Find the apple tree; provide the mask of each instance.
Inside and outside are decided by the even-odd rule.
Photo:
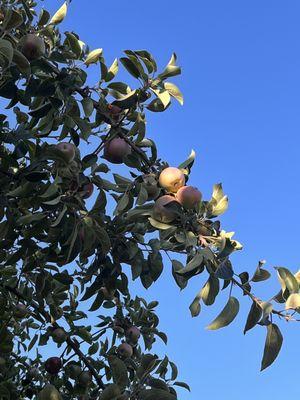
[[[182,291],[190,280],[202,275],[207,281],[190,304],[190,313],[194,318],[199,314],[202,305],[211,306],[221,291],[227,293],[224,307],[208,327],[211,331],[231,324],[239,311],[238,292],[250,298],[250,310],[246,319],[245,332],[257,326],[266,330],[266,340],[261,369],[267,368],[275,359],[282,345],[282,334],[274,319],[293,320],[300,306],[299,284],[300,276],[283,267],[277,268],[281,289],[271,300],[265,301],[256,297],[252,290],[253,284],[267,280],[270,274],[261,261],[252,275],[247,272],[235,274],[229,256],[243,246],[222,228],[219,218],[228,208],[228,200],[220,184],[214,184],[211,199],[203,200],[200,190],[188,184],[195,158],[194,151],[181,165],[175,166],[160,159],[154,140],[147,136],[147,113],[166,111],[174,100],[183,103],[182,93],[172,81],[181,71],[174,53],[165,68],[160,69],[152,55],[147,50],[125,50],[123,56],[107,64],[102,48],[90,49],[74,31],[60,32],[59,25],[66,17],[70,5],[67,1],[53,16],[33,0],[3,0],[0,9],[0,94],[3,107],[0,117],[0,237],[0,398],[52,400],[66,399],[137,400],[177,400],[177,387],[190,388],[178,378],[177,366],[166,356],[162,358],[154,353],[157,339],[167,343],[167,335],[160,330],[155,300],[150,302],[130,294],[130,280],[139,280],[147,290],[159,278],[165,265]],[[90,84],[88,78],[89,68],[99,67],[99,80]],[[131,86],[117,78],[120,67],[130,76]],[[120,172],[119,164],[128,169],[125,177]],[[44,356],[49,345],[53,355],[48,358]],[[283,303],[282,311],[277,310],[275,303]]]

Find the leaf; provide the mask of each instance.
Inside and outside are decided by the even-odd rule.
[[[116,356],[109,356],[108,359],[109,364],[111,371],[114,383],[118,385],[122,391],[123,391],[128,384],[128,375],[127,368],[124,362]]]
[[[107,254],[109,251],[111,247],[111,244],[109,236],[105,228],[100,226],[97,224],[95,224],[94,227],[94,231],[99,242],[101,246],[103,253]]]
[[[165,109],[170,103],[170,95],[168,91],[167,90],[157,89],[150,88],[153,93],[155,94],[162,104]]]
[[[300,310],[300,294],[298,293],[291,293],[286,302],[285,308],[286,310],[291,309],[298,311]]]
[[[285,293],[287,289],[288,293],[288,294],[297,293],[298,293],[299,289],[299,285],[296,278],[295,277],[287,268],[279,267],[275,269],[277,269],[278,278],[281,284],[283,296]]]
[[[184,289],[187,285],[187,281],[184,277],[177,274],[178,271],[184,269],[184,267],[182,263],[176,260],[172,260],[172,273],[176,283],[179,287],[180,289]]]
[[[200,293],[200,295],[205,305],[211,305],[214,303],[215,299],[219,292],[219,279],[212,275],[211,274],[208,280],[202,289]]]
[[[267,326],[267,335],[265,343],[264,352],[262,361],[261,366],[261,371],[262,371],[268,367],[274,362],[278,355],[282,346],[283,338],[281,333],[277,325],[272,323]]]
[[[196,152],[192,149],[190,154],[188,158],[182,163],[177,167],[180,169],[190,169],[194,163],[194,161],[196,156]]]
[[[116,58],[113,62],[109,69],[108,70],[106,76],[104,77],[104,81],[107,82],[111,80],[115,77],[118,72],[119,67],[118,64],[118,59]]]
[[[98,62],[102,54],[103,50],[101,47],[90,52],[87,56],[86,61],[85,59],[85,63],[88,67],[91,64],[96,63]]]
[[[174,227],[171,225],[166,224],[158,221],[150,217],[148,219],[151,225],[156,228],[160,230],[166,230]]]
[[[189,308],[192,317],[195,317],[199,315],[201,311],[200,298],[201,300],[200,292],[194,299],[192,303],[190,304]]]
[[[214,217],[218,216],[222,214],[227,210],[228,206],[228,197],[223,193],[222,184],[215,184],[213,188],[213,192],[212,197],[209,203],[208,204],[209,208],[208,213],[209,217]]]
[[[204,262],[203,255],[200,253],[196,253],[196,255],[187,263],[186,267],[181,270],[177,271],[177,274],[185,276],[185,275],[189,275],[192,273],[196,273],[196,272],[203,267],[203,260]]]
[[[262,309],[254,300],[249,311],[249,312],[244,330],[244,334],[255,326],[259,321],[262,315]]]
[[[161,389],[144,389],[140,391],[139,396],[140,400],[176,400],[176,396],[172,394],[171,393]]]
[[[0,39],[0,65],[4,68],[8,67],[11,63],[13,59],[13,53],[14,53],[12,45],[8,40]]]
[[[35,334],[29,344],[27,349],[28,353],[34,346],[37,341],[39,336],[37,335],[39,334]]]
[[[265,264],[265,261],[260,261],[256,270],[253,277],[252,277],[251,281],[256,282],[258,282],[266,280],[271,276],[269,272],[261,267]]]
[[[176,99],[182,106],[184,101],[183,99],[183,96],[181,92],[178,87],[174,84],[170,82],[165,82],[164,84],[164,88],[168,91],[170,95]]]
[[[21,52],[16,49],[14,49],[13,56],[13,61],[17,66],[21,73],[25,75],[29,75],[31,70],[29,61],[27,59]]]
[[[184,382],[177,381],[173,383],[175,384],[174,385],[187,389],[190,393],[191,390],[188,384]]]
[[[49,24],[56,25],[62,22],[66,16],[68,8],[67,6],[67,2],[64,2],[64,3],[53,16],[50,21]]]
[[[133,62],[133,61],[128,58],[124,57],[122,57],[121,56],[120,61],[125,68],[132,76],[136,78],[140,78],[140,72],[138,68],[137,68]]]
[[[221,312],[212,323],[207,326],[207,329],[212,330],[216,330],[224,327],[229,325],[234,320],[237,315],[239,311],[239,304],[238,300],[234,297],[231,296],[228,301],[224,308]]]

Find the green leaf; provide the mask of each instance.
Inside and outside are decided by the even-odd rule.
[[[114,383],[118,385],[122,391],[123,390],[124,390],[128,384],[128,375],[127,368],[124,362],[116,356],[109,356],[108,359],[109,364],[111,371]]]
[[[166,230],[172,228],[173,228],[173,226],[168,224],[163,223],[156,220],[151,217],[148,218],[150,219],[148,219],[151,225],[156,228],[160,230]]]
[[[13,49],[12,45],[8,40],[0,39],[0,64],[3,68],[7,68],[11,63],[13,59],[14,50]]]
[[[124,57],[122,57],[121,56],[120,61],[122,64],[131,75],[136,78],[140,78],[140,72],[139,70],[133,62],[133,61],[128,58]]]
[[[188,158],[182,163],[177,167],[180,169],[186,169],[190,170],[190,169],[194,163],[194,162],[196,155],[195,151],[192,149],[190,154]]]
[[[201,307],[200,302],[201,297],[200,292],[194,299],[192,303],[191,303],[189,307],[191,314],[192,317],[195,317],[199,315],[201,311]]]
[[[139,396],[140,400],[176,400],[176,396],[164,390],[160,389],[142,389],[144,390],[140,391]]]
[[[287,268],[279,267],[275,269],[277,269],[278,278],[280,282],[282,289],[282,293],[284,297],[286,291],[288,291],[288,295],[294,293],[298,293],[299,289],[299,285],[296,278],[295,277]]]
[[[212,330],[216,330],[224,327],[227,326],[234,320],[238,313],[239,309],[239,304],[238,300],[234,297],[231,296],[228,301],[224,308],[221,312],[212,323],[207,326],[207,329]]]
[[[91,116],[94,110],[94,103],[92,99],[88,97],[86,97],[81,100],[81,104],[82,104],[85,115],[88,119]]]
[[[244,334],[251,329],[258,323],[262,316],[262,309],[254,300],[249,311],[249,312],[244,330]]]
[[[177,272],[183,269],[184,269],[184,267],[182,263],[176,260],[172,260],[172,273],[176,283],[179,287],[180,289],[184,289],[187,285],[187,281],[184,277],[177,274]]]
[[[212,305],[214,302],[219,292],[219,279],[212,275],[211,274],[208,280],[202,289],[200,294],[203,301],[205,305]]]
[[[300,309],[300,294],[298,293],[291,293],[286,302],[285,310],[291,309],[296,310],[298,313]]]
[[[102,54],[103,50],[101,47],[90,52],[87,56],[85,62],[85,63],[88,67],[90,64],[97,63],[99,60]]]
[[[118,59],[115,59],[110,67],[107,72],[106,76],[104,77],[104,81],[106,82],[110,81],[115,77],[118,72],[119,67],[118,64]]]
[[[277,325],[272,323],[267,326],[267,335],[265,343],[264,352],[262,361],[261,366],[261,371],[265,369],[271,365],[274,362],[278,355],[280,351],[282,346],[283,338],[281,333]]]
[[[164,85],[164,87],[172,97],[174,97],[182,106],[183,104],[183,96],[181,92],[178,87],[174,84],[170,82],[165,82]]]
[[[150,88],[151,91],[155,94],[162,104],[165,109],[170,103],[170,95],[168,91],[167,90],[157,89]]]
[[[12,60],[17,66],[21,73],[25,75],[29,75],[31,71],[30,64],[27,59],[21,52],[16,49],[14,49],[13,54],[13,60]]]
[[[175,384],[174,385],[187,389],[189,392],[191,391],[189,386],[188,384],[184,382],[177,381],[173,383]]]
[[[218,216],[222,214],[227,210],[228,206],[228,197],[223,193],[222,184],[215,184],[213,188],[213,192],[212,197],[209,203],[208,204],[208,217],[211,218]]]
[[[68,8],[67,6],[67,2],[64,2],[63,4],[57,11],[53,16],[50,21],[49,24],[56,25],[62,22],[66,16]]]
[[[37,341],[39,336],[37,335],[39,334],[35,334],[29,344],[27,350],[28,352],[33,348]]]

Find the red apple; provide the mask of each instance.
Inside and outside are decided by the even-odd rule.
[[[125,155],[126,156],[131,153],[131,148],[130,146],[124,139],[120,138],[115,138],[106,143],[104,149],[104,158],[111,163],[120,164],[124,162]]]
[[[125,335],[126,335],[126,339],[131,343],[136,344],[138,341],[140,337],[141,333],[140,334],[140,329],[135,326],[131,326],[131,327],[127,329]]]
[[[65,342],[66,338],[67,338],[67,334],[63,328],[57,328],[53,330],[52,334],[52,338],[54,342],[59,344]]]
[[[133,353],[133,349],[131,345],[125,342],[124,342],[118,346],[118,352],[120,356],[124,358],[128,358],[132,357]]]
[[[165,223],[169,223],[175,220],[177,215],[174,211],[174,210],[166,208],[165,205],[170,204],[168,203],[174,202],[178,203],[174,197],[170,195],[166,195],[159,197],[156,201],[153,207],[153,217],[158,221]]]
[[[60,358],[58,357],[51,357],[47,359],[45,363],[45,370],[49,373],[53,375],[57,375],[60,370],[62,366],[62,362]]]
[[[26,58],[30,61],[36,60],[45,54],[45,44],[44,40],[40,37],[34,34],[27,34],[21,38],[20,43],[19,41],[21,51]]]
[[[176,197],[178,201],[184,208],[189,209],[194,209],[196,205],[200,203],[202,196],[201,192],[196,188],[191,186],[184,186],[180,188],[176,194]]]

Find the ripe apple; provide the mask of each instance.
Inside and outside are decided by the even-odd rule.
[[[57,328],[53,330],[52,334],[52,338],[54,342],[60,344],[64,342],[65,342],[66,338],[67,338],[67,334],[63,328]]]
[[[62,398],[60,394],[54,385],[50,384],[47,384],[39,393],[37,397],[38,400],[62,400]]]
[[[137,343],[140,337],[141,333],[140,334],[140,329],[135,326],[131,326],[131,327],[127,329],[125,334],[128,341],[129,342],[135,344]]]
[[[26,317],[27,313],[28,315],[28,310],[24,304],[20,303],[18,303],[15,308],[14,313],[14,315],[15,317],[20,319]]]
[[[176,197],[178,201],[184,208],[189,209],[193,209],[195,208],[197,204],[199,204],[202,198],[202,194],[197,188],[190,186],[183,186],[177,191],[176,196]]]
[[[94,189],[94,186],[92,182],[89,182],[85,184],[80,188],[81,196],[84,200],[85,199],[89,198],[93,193]]]
[[[162,188],[169,192],[176,193],[185,183],[185,176],[183,172],[179,169],[175,167],[166,167],[160,174],[159,179],[159,183]]]
[[[79,385],[86,387],[91,384],[92,380],[92,376],[90,372],[88,371],[84,371],[77,377]]]
[[[34,34],[27,34],[21,38],[20,43],[19,41],[21,51],[26,58],[30,61],[36,60],[45,54],[45,44],[44,40],[40,37]]]
[[[73,161],[76,153],[76,149],[74,145],[71,143],[65,142],[61,142],[56,145],[56,148],[62,152],[67,160],[69,162]]]
[[[123,358],[128,358],[132,357],[133,353],[133,349],[131,345],[125,342],[124,342],[118,346],[118,351],[119,355]]]
[[[47,359],[45,363],[45,370],[49,373],[53,375],[57,375],[60,370],[62,366],[62,362],[60,358],[58,357],[51,357]]]
[[[124,139],[120,138],[115,138],[106,143],[104,149],[104,158],[111,163],[120,164],[124,162],[125,155],[126,156],[131,153],[131,148],[130,146]]]
[[[166,208],[165,205],[166,205],[172,202],[177,202],[175,203],[179,204],[173,196],[169,195],[166,195],[159,197],[156,201],[153,207],[153,217],[158,221],[165,223],[169,223],[175,220],[177,216],[174,210]]]

